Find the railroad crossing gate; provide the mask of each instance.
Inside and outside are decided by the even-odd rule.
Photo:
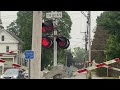
[[[98,64],[96,63],[90,67],[83,69],[77,70],[78,73],[86,72],[99,68],[103,67],[115,70],[120,71],[120,69],[109,66],[108,65],[116,62],[120,62],[120,59],[119,58],[115,58],[115,59],[101,63]],[[91,63],[92,63],[92,62],[91,61]]]

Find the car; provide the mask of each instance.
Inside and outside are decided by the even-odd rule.
[[[8,69],[4,72],[5,73],[1,75],[1,79],[25,79],[23,73],[22,75],[23,71],[22,70],[14,68],[10,68],[12,69]]]
[[[29,74],[28,70],[25,70],[23,73],[25,79],[28,79],[29,78]]]

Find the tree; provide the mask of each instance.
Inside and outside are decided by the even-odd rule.
[[[103,26],[104,30],[106,30],[110,33],[108,34],[115,35],[116,36],[116,40],[120,42],[119,40],[120,38],[120,29],[119,31],[120,27],[120,11],[107,11],[101,14],[101,15],[97,20],[97,24],[101,26]]]
[[[75,48],[74,48],[73,52],[72,52],[74,57],[75,58],[73,58],[75,63],[79,64],[81,62],[82,63],[86,63],[84,62],[88,61],[88,52],[85,52],[85,49],[79,48],[81,47],[77,47]],[[74,65],[78,68],[82,68],[84,66],[82,64],[82,67],[80,65],[76,65],[76,64]]]
[[[120,29],[119,31],[120,27],[120,11],[107,11],[101,14],[101,15],[97,20],[97,24],[101,26],[103,26],[104,30],[106,30],[109,34],[109,38],[108,38],[105,50],[106,50],[106,53],[105,53],[107,57],[106,59],[111,60],[109,59],[120,58],[120,54],[119,56],[120,52],[119,53],[120,49],[119,47],[120,43]],[[118,73],[117,75],[117,72],[111,70],[109,73],[110,76],[119,75]],[[120,66],[120,65],[117,65],[120,63],[114,63],[116,64],[111,64],[116,67]]]
[[[75,47],[77,48],[74,48],[73,54],[75,59],[78,60],[84,60],[85,54],[85,50],[79,47]]]
[[[91,46],[92,52],[91,51],[92,60],[95,60],[96,63],[101,63],[105,61],[107,60],[105,60],[106,56],[104,52],[107,41],[109,34],[108,36],[107,30],[106,32],[102,26],[98,26],[98,24],[95,32],[94,38],[92,42],[92,48]],[[107,71],[106,68],[100,68],[96,70],[96,74],[100,76],[106,76],[107,75],[106,72]]]
[[[119,57],[120,53],[120,43],[119,42],[115,42],[118,41],[115,39],[117,38],[111,35],[110,36],[107,42],[106,49],[106,53],[105,53],[107,57],[107,60],[110,60],[116,58],[120,58],[120,55]],[[118,76],[120,73],[120,72],[117,71],[109,70],[109,76]],[[118,68],[120,68],[120,63],[114,63],[109,66],[112,66]]]
[[[7,27],[7,30],[14,32],[20,39],[24,41],[23,51],[24,53],[24,50],[29,50],[31,49],[32,41],[32,26],[33,16],[33,12],[31,11],[19,11],[17,14],[17,19],[13,22]],[[69,36],[71,29],[72,22],[70,18],[70,17],[67,12],[63,11],[63,18],[59,19],[58,22],[59,20],[58,25],[58,30],[63,33],[60,33],[64,35],[69,38],[70,38],[70,34]],[[47,50],[43,48],[42,49],[42,70],[45,66],[46,68],[49,64],[53,65],[53,49],[51,48],[52,49],[47,49]],[[65,52],[65,51],[58,48],[58,59],[63,61],[63,59],[65,60],[64,56],[60,54],[64,54]],[[47,12],[49,11],[45,11],[44,10],[43,15]],[[46,20],[48,20],[44,17],[43,19]],[[60,62],[59,60],[58,62]]]
[[[6,28],[9,28],[9,32],[10,31],[13,33],[17,36],[19,35],[19,29],[17,25],[16,26],[16,21],[14,21]]]

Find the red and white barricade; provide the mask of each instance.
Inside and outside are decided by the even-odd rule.
[[[0,66],[1,64],[3,66],[2,71],[3,74],[4,70],[4,65],[5,63],[12,66],[14,68],[18,68],[21,69],[19,68],[23,69],[27,69],[27,67],[23,66],[20,65],[15,63],[11,63],[7,61],[0,59]],[[11,51],[3,54],[0,54],[0,56],[2,56],[14,53],[15,52],[19,50],[13,50],[15,51]]]
[[[78,74],[79,73],[90,71],[97,68],[104,67],[108,66],[109,68],[111,67],[107,65],[117,62],[120,62],[120,59],[119,58],[115,58],[115,59],[105,62],[98,64],[92,66],[84,69],[77,70]],[[116,69],[115,67],[114,69]]]
[[[2,68],[2,73],[4,73],[4,64],[5,60],[0,59],[0,66],[2,67],[1,70]]]

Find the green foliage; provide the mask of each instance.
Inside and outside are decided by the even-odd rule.
[[[83,68],[83,65],[79,65],[79,63],[85,63],[83,62],[88,61],[88,52],[84,50],[86,49],[84,49],[79,47],[75,47],[77,48],[73,48],[75,49],[72,51],[74,63],[74,66],[78,68]],[[87,66],[86,64],[85,66]]]
[[[120,12],[118,11],[108,11],[106,12],[105,12],[102,14],[101,15],[98,19],[97,22],[97,24],[104,27],[104,29],[108,31],[110,35],[110,36],[107,42],[106,49],[106,54],[108,57],[108,59],[113,59],[111,58],[119,57],[119,55],[120,47],[119,49],[120,43],[120,39],[119,41],[120,37]]]
[[[120,58],[120,11],[105,11],[107,12],[102,13],[100,17],[99,18],[98,16],[97,23],[99,26],[103,26],[104,30],[106,30],[109,34],[109,39],[108,37],[107,43],[105,49],[106,50],[105,55],[107,56],[106,59],[109,60],[116,58]],[[111,70],[109,70],[109,76],[112,76],[119,75],[119,73],[115,71]],[[111,64],[112,66],[120,68],[120,67],[119,63],[114,63],[116,64]]]
[[[106,59],[110,59],[117,58],[117,57],[120,58],[120,43],[117,42],[116,37],[115,38],[112,34],[112,36],[110,36],[107,42],[106,49],[106,55],[109,57]]]
[[[81,47],[77,47],[73,49],[75,50],[73,52],[74,60],[78,60],[79,63],[80,60],[84,60],[84,59],[86,56],[88,60],[87,52],[85,55],[85,49],[79,48]]]
[[[8,27],[7,25],[7,30],[12,31],[12,33],[14,33],[17,37],[19,35],[18,31],[19,33],[19,29],[17,25],[16,26],[16,21],[13,21]],[[9,28],[9,29],[8,30],[8,28]]]
[[[95,32],[94,38],[92,42],[92,53],[91,51],[92,56],[92,60],[95,60],[96,63],[101,63],[107,60],[105,59],[106,57],[106,56],[104,52],[107,41],[107,40],[109,36],[108,32],[105,30],[104,30],[103,26],[100,26],[98,24]],[[100,76],[106,76],[106,69],[104,68],[99,68],[97,69],[96,70],[96,74]]]
[[[17,14],[17,19],[13,22],[7,27],[7,30],[14,32],[14,34],[16,34],[20,39],[24,41],[23,50],[24,53],[24,50],[29,50],[31,49],[32,41],[32,32],[33,16],[33,11],[19,11]],[[70,17],[67,12],[63,11],[63,18],[59,19],[58,22],[58,27],[57,27],[59,31],[60,31],[62,35],[67,36],[65,37],[70,38],[70,34],[69,36],[71,29],[72,22],[70,18]],[[46,67],[50,64],[51,65],[53,65],[53,48],[49,49],[42,48],[42,69]],[[64,53],[65,55],[65,50],[58,48],[58,63],[60,62],[62,63],[66,63],[64,62],[65,58]],[[47,12],[49,11],[44,11],[43,14],[44,16],[46,12]],[[47,20],[45,17],[42,19]],[[59,32],[58,33],[59,35]]]
[[[107,57],[106,59],[109,60],[116,58],[120,58],[120,43],[118,43],[115,36],[113,35],[111,35],[108,40],[107,43],[106,48],[106,52],[105,53]],[[117,71],[109,70],[109,76],[118,76],[120,73]],[[113,64],[110,65],[117,68],[120,68],[120,63],[115,63]]]
[[[120,11],[107,11],[101,14],[101,16],[97,20],[97,24],[101,26],[104,26],[104,29],[107,30],[109,32],[109,34],[114,35],[117,37],[118,40],[120,39],[120,30],[119,30],[120,29]],[[120,42],[120,41],[119,42]]]

